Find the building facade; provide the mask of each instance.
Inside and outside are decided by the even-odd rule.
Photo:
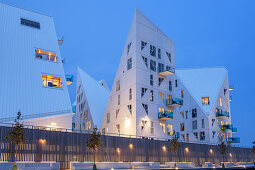
[[[20,111],[22,115],[25,124],[55,128],[71,128],[72,120],[72,112],[63,65],[53,20],[52,17],[12,6],[0,3],[0,45],[0,75],[1,79],[0,86],[0,123],[12,122],[16,117],[17,112]]]

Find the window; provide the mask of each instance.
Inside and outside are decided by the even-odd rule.
[[[86,130],[90,130],[91,128],[91,121],[87,121],[86,124]]]
[[[38,22],[32,21],[27,19],[21,18],[20,17],[21,24],[24,25],[38,29],[40,29],[40,23]]]
[[[160,123],[160,125],[162,129],[162,130],[165,134],[165,124],[164,123]]]
[[[188,111],[186,111],[186,119],[188,119]]]
[[[57,62],[57,58],[56,53],[46,51],[35,49],[35,55],[36,59],[40,59],[50,61]]]
[[[120,105],[120,94],[118,94],[118,105]]]
[[[202,131],[200,133],[200,141],[205,141],[205,133],[206,132]]]
[[[147,68],[148,68],[148,59],[146,57],[142,56],[144,62]]]
[[[158,79],[158,86],[160,86],[164,79],[160,77]]]
[[[181,90],[181,98],[184,98],[184,92],[185,91]]]
[[[192,129],[197,129],[197,120],[193,120],[195,121],[192,121]]]
[[[110,113],[107,113],[107,121],[106,122],[107,124],[110,123]]]
[[[227,89],[224,89],[224,95],[226,95]]]
[[[203,118],[202,120],[202,128],[206,127],[205,126],[205,123]]]
[[[185,134],[181,134],[182,140],[185,141]]]
[[[214,139],[216,132],[216,131],[212,131],[212,136]]]
[[[151,121],[151,134],[154,134],[154,123],[155,122]]]
[[[127,61],[127,70],[131,69],[132,67],[132,58],[129,58]]]
[[[143,131],[147,123],[147,121],[146,120],[142,120],[141,131]]]
[[[187,133],[186,136],[186,141],[189,142],[189,133]]]
[[[202,97],[202,104],[205,105],[209,105],[210,104],[209,97]]]
[[[153,75],[150,75],[150,85],[153,86]]]
[[[157,72],[156,71],[156,61],[152,60],[150,60],[150,70]]]
[[[171,53],[167,52],[166,53],[166,54],[171,64]]]
[[[62,78],[53,76],[47,75],[42,75],[43,86],[47,87],[62,88],[62,84],[61,79]]]
[[[195,132],[193,133],[196,139],[198,139],[198,134],[199,133]]]
[[[178,87],[177,80],[175,80],[175,87]]]
[[[192,109],[192,118],[198,117],[197,116],[197,109]]]
[[[158,58],[161,59],[161,49],[158,48]]]
[[[156,57],[156,47],[152,45],[150,45],[150,55]]]
[[[120,132],[120,124],[117,124],[116,127],[119,134]]]
[[[88,110],[86,110],[85,113],[85,118],[87,121],[88,117]]]
[[[153,90],[151,90],[150,93],[150,101],[153,101]]]
[[[143,48],[148,44],[146,42],[142,41],[141,42],[141,50],[145,49]]]
[[[118,116],[120,109],[117,109],[116,112],[116,118],[117,120]]]
[[[147,90],[147,88],[142,88],[141,91],[141,97],[143,97]]]
[[[159,107],[159,113],[164,112],[165,109],[161,107]]]
[[[127,47],[127,54],[128,56],[131,46],[132,42],[130,42]]]
[[[129,100],[132,100],[132,89],[130,87],[129,92]]]
[[[158,73],[164,72],[164,64],[160,63],[158,63]]]
[[[183,119],[184,117],[184,112],[180,112],[180,113],[182,116]]]
[[[173,125],[168,124],[167,127],[167,134],[170,135],[168,136],[173,135]]]
[[[120,89],[120,81],[119,79],[116,83],[116,91],[119,91]]]
[[[184,123],[180,123],[180,131],[184,131],[185,129]]]
[[[130,113],[132,116],[132,105],[129,105],[127,106]]]
[[[147,115],[148,115],[148,105],[146,104],[142,104],[143,108],[144,108]]]
[[[220,96],[220,105],[222,108],[222,98]]]
[[[160,98],[161,96],[163,103],[164,101],[164,93],[160,92],[159,91]]]
[[[172,92],[172,81],[169,81],[169,91]]]
[[[214,125],[215,121],[215,119],[212,119],[212,127]]]

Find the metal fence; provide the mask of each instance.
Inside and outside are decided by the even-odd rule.
[[[93,161],[93,152],[86,145],[86,141],[88,141],[90,133],[81,133],[67,132],[70,130],[60,131],[41,130],[43,127],[36,128],[36,127],[25,128],[27,142],[19,147],[17,161],[33,161],[37,162],[46,161],[53,161],[60,162],[61,168],[66,169],[70,168],[70,162],[76,162]],[[170,142],[166,140],[144,139],[132,137],[107,136],[102,135],[101,139],[102,145],[96,152],[96,161],[101,162],[116,162],[120,161],[127,162],[161,162],[161,163],[174,161],[174,154],[168,150]],[[189,143],[181,143],[181,146],[177,154],[177,161],[182,162],[193,162],[197,165],[201,165],[205,162],[209,162],[218,163],[222,161],[222,155],[219,153],[217,145],[212,145]],[[14,161],[15,146],[6,140],[7,134],[11,127],[0,126],[0,161]],[[255,161],[250,148],[228,147],[227,152],[225,156],[225,160],[231,162],[248,162]]]

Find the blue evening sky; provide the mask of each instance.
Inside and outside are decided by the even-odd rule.
[[[225,66],[229,72],[229,78],[230,84],[234,84],[235,90],[230,92],[234,100],[231,102],[232,122],[238,129],[238,132],[233,136],[241,136],[241,146],[250,146],[252,141],[255,141],[255,127],[253,124],[255,120],[255,114],[253,108],[255,105],[253,97],[255,94],[252,89],[255,83],[254,75],[255,49],[255,1],[213,0],[178,0],[174,1],[158,0],[100,0],[93,0],[89,1],[85,0],[39,0],[0,0],[2,2],[41,13],[49,15],[54,17],[57,34],[64,36],[64,42],[60,49],[62,54],[66,59],[65,72],[76,75],[76,71],[78,66],[98,80],[103,79],[111,86],[116,72],[135,9],[136,7],[175,42],[175,50],[176,68],[202,67]],[[75,82],[69,88],[70,95],[72,103],[75,99]]]

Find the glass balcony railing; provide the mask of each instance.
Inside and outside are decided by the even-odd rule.
[[[227,142],[230,143],[240,143],[240,138],[238,137],[231,137],[227,139]]]
[[[162,69],[158,69],[158,75],[163,76],[171,75],[175,73],[175,69],[169,66],[164,67],[166,68],[162,67]]]
[[[233,127],[233,125],[229,124],[227,125],[222,125],[221,128],[223,130],[231,130],[233,132],[237,132],[237,128]]]
[[[161,111],[163,112],[159,112],[158,115],[158,119],[160,120],[164,120],[173,119],[173,112],[165,111]]]
[[[216,113],[216,117],[224,118],[225,117],[229,117],[229,112],[225,111],[217,111]]]
[[[183,100],[178,98],[175,98],[171,99],[167,99],[166,102],[166,106],[171,106],[172,107],[179,106],[183,106]]]
[[[73,82],[74,76],[72,75],[66,74],[65,77],[66,77],[66,81],[67,85],[71,85]]]

